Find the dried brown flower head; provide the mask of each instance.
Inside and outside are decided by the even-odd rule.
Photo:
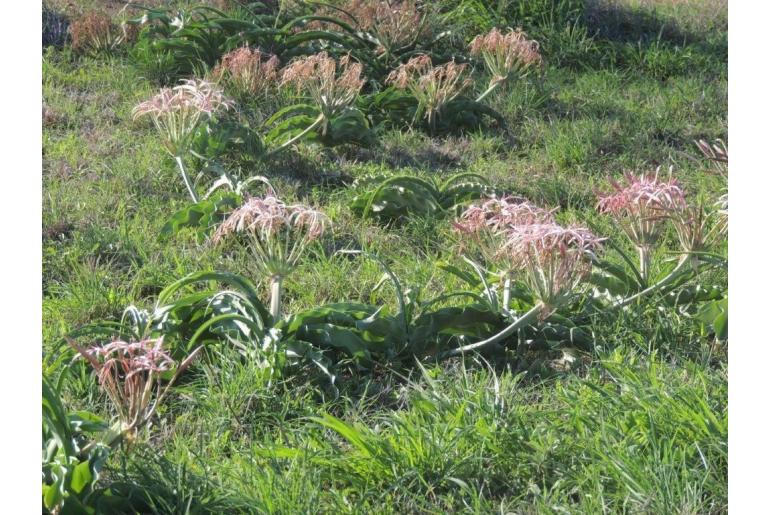
[[[505,35],[495,28],[487,34],[476,36],[469,45],[470,54],[482,57],[492,77],[492,83],[505,81],[513,76],[522,76],[531,70],[540,67],[542,63],[542,57],[539,50],[539,42],[528,39],[527,34],[521,30],[510,30]]]
[[[431,59],[428,55],[418,55],[401,65],[388,75],[385,81],[399,89],[406,89],[419,101],[416,116],[422,115],[432,124],[436,116],[440,113],[444,106],[453,100],[473,83],[466,73],[467,64],[459,64],[454,61],[438,66],[433,65]]]
[[[213,69],[213,77],[218,81],[233,85],[241,93],[255,94],[266,91],[269,86],[277,82],[279,76],[278,71],[280,62],[277,56],[264,53],[257,49],[251,49],[247,47],[241,47],[226,54],[221,58],[220,63]]]
[[[93,11],[85,14],[72,22],[69,29],[72,39],[72,46],[73,50],[79,53],[94,53],[112,50],[125,41],[130,34],[123,29],[117,26],[107,14],[100,12]]]

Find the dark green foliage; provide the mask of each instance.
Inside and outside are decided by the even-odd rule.
[[[64,15],[53,8],[44,0],[42,7],[42,44],[43,48],[51,46],[59,48],[65,44],[69,37],[68,33],[69,21]]]
[[[72,413],[68,412],[61,401],[59,387],[44,377],[42,385],[42,402],[43,424],[42,428],[43,468],[42,504],[45,512],[70,513],[82,513],[92,509],[95,496],[93,490],[101,469],[109,454],[109,447],[98,443],[92,443],[93,435],[106,430],[107,426],[100,418],[91,413],[83,411]]]
[[[484,177],[473,173],[460,173],[452,176],[440,183],[405,175],[387,178],[382,176],[369,177],[358,180],[355,187],[366,190],[354,198],[350,205],[350,209],[364,218],[373,217],[382,222],[398,221],[410,216],[441,216],[447,212],[453,212],[460,206],[472,200],[478,199],[493,193],[491,186]]]

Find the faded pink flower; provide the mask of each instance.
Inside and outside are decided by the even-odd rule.
[[[226,236],[238,233],[246,234],[249,238],[259,271],[271,277],[284,277],[292,271],[308,244],[321,237],[330,223],[328,217],[321,212],[299,204],[287,205],[272,194],[262,198],[256,197],[249,198],[242,206],[233,211],[217,230],[211,240],[216,244]]]
[[[501,82],[508,79],[513,73],[519,76],[526,74],[529,70],[540,67],[542,63],[542,57],[539,50],[539,42],[529,39],[526,33],[521,30],[509,30],[505,35],[495,27],[487,35],[477,35],[469,45],[470,53],[483,58],[488,69],[492,76],[492,83]]]
[[[651,246],[657,241],[661,228],[659,222],[667,218],[670,213],[686,206],[685,194],[677,180],[671,177],[667,180],[660,180],[657,172],[653,175],[638,175],[626,174],[624,184],[611,180],[613,190],[599,196],[598,208],[600,212],[610,214],[615,218],[634,244],[638,246]]]
[[[501,249],[500,254],[511,263],[512,267],[523,271],[525,280],[538,299],[546,306],[543,317],[568,299],[578,285],[591,271],[590,255],[599,249],[602,240],[587,229],[576,226],[563,227],[555,223],[536,223],[512,226],[507,232],[507,240]]]
[[[431,124],[446,104],[458,97],[462,92],[472,84],[472,80],[467,76],[467,64],[458,64],[454,60],[439,66],[433,66],[430,56],[426,55],[419,55],[402,64],[388,75],[385,81],[399,89],[406,89],[418,100],[418,108],[416,116],[424,116]]]

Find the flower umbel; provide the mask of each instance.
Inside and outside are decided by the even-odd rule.
[[[137,105],[132,112],[134,120],[149,115],[161,136],[165,147],[173,157],[181,156],[186,151],[197,128],[202,120],[210,117],[223,109],[229,109],[233,105],[231,101],[225,97],[223,92],[212,83],[204,80],[187,80],[173,88],[162,88],[160,92],[150,99]]]
[[[457,231],[470,237],[471,241],[476,244],[487,261],[493,261],[498,255],[501,242],[505,237],[506,232],[514,226],[541,223],[553,223],[553,211],[548,211],[537,206],[524,199],[510,196],[489,198],[479,204],[473,204],[467,208],[453,225]]]
[[[278,70],[280,62],[277,56],[264,53],[257,49],[251,49],[247,47],[241,47],[226,54],[221,58],[220,63],[213,69],[213,75],[216,80],[233,85],[240,93],[257,94],[263,92],[272,84],[276,83],[279,77]]]
[[[111,400],[120,421],[120,434],[133,435],[149,421],[171,386],[180,373],[188,367],[199,351],[200,347],[191,353],[179,367],[173,379],[163,389],[160,377],[162,373],[175,368],[177,364],[163,348],[163,338],[137,341],[114,340],[106,345],[94,345],[85,350],[72,340],[68,340],[69,344],[78,351],[81,356],[88,360],[97,374],[99,384]]]
[[[434,66],[429,55],[419,55],[401,65],[388,75],[386,82],[392,84],[397,88],[409,91],[418,101],[418,107],[414,117],[424,116],[431,125],[436,117],[447,104],[459,96],[472,82],[466,73],[467,65],[451,61],[441,66]]]
[[[521,77],[531,70],[539,67],[542,63],[542,57],[539,50],[539,42],[529,39],[526,33],[520,30],[510,30],[505,35],[495,28],[487,34],[476,36],[469,45],[471,55],[482,57],[488,70],[492,76],[490,85],[515,77]]]
[[[256,264],[257,272],[270,278],[273,285],[271,304],[271,311],[274,317],[280,316],[281,281],[292,272],[309,244],[321,237],[330,223],[328,217],[319,211],[300,205],[287,205],[274,196],[269,195],[263,198],[254,197],[249,199],[223,222],[213,236],[212,241],[217,243],[227,236],[240,233],[247,236]]]
[[[674,214],[686,208],[685,193],[673,176],[666,180],[659,179],[657,170],[654,175],[639,175],[626,174],[624,185],[612,180],[613,191],[599,195],[598,208],[600,212],[610,214],[638,250],[640,257],[640,275],[646,280],[649,274],[649,262],[651,249],[657,242],[664,222]]]
[[[348,108],[354,103],[366,80],[362,76],[362,64],[352,61],[348,55],[340,59],[339,64],[325,52],[320,53],[294,60],[283,69],[281,81],[282,85],[291,84],[295,86],[298,93],[303,91],[310,96],[321,111],[326,121]],[[326,128],[326,123],[324,123],[324,133]]]
[[[501,255],[508,259],[513,267],[523,271],[525,281],[537,298],[546,308],[540,316],[544,318],[556,308],[570,298],[575,289],[591,270],[590,254],[598,250],[602,240],[585,228],[575,226],[563,227],[554,223],[535,223],[514,226],[507,231],[507,241],[501,249]]]

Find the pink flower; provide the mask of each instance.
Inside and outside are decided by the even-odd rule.
[[[501,249],[500,254],[511,262],[512,267],[523,271],[525,280],[538,299],[549,308],[546,312],[564,302],[578,285],[591,271],[590,255],[599,249],[602,239],[596,236],[587,229],[576,226],[563,227],[554,223],[535,223],[512,226],[507,232],[508,239]]]

